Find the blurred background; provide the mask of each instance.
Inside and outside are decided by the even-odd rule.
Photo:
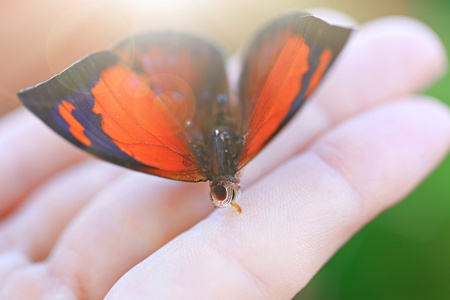
[[[115,0],[111,1],[85,0],[72,1],[64,0],[0,0],[0,116],[19,106],[15,91],[45,80],[62,70],[89,52],[103,49],[131,33],[150,28],[182,28],[208,36],[226,46],[230,53],[234,52],[246,41],[253,31],[268,19],[287,9],[323,6],[341,10],[352,16],[361,23],[387,15],[408,15],[422,20],[435,30],[444,42],[446,48],[450,50],[450,0],[421,1],[417,0],[354,0],[328,1],[276,0]],[[419,187],[404,201],[381,215],[369,224],[340,250],[295,299],[450,299],[450,157]],[[426,92],[449,104],[450,94],[450,78],[448,74]]]

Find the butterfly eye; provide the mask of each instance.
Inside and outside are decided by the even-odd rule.
[[[230,206],[239,212],[241,212],[241,208],[235,202],[238,197],[239,197],[240,193],[240,188],[237,184],[227,181],[224,181],[211,185],[211,189],[210,193],[212,202],[213,202],[214,206],[219,207],[225,207]]]
[[[234,184],[230,182],[226,181],[222,181],[211,185],[211,188],[210,193],[211,199],[215,207],[225,207],[230,206],[230,202],[233,201],[233,188]]]
[[[213,196],[215,200],[220,201],[224,201],[227,197],[227,191],[225,187],[221,185],[217,185],[212,187],[212,191],[211,191]]]

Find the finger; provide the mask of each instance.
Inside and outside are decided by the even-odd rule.
[[[6,253],[14,251],[18,251],[27,256],[29,261],[37,261],[45,258],[62,231],[73,217],[87,202],[116,176],[122,169],[115,166],[97,161],[88,160],[68,169],[49,180],[29,197],[26,204],[12,214],[0,224],[0,253]]]
[[[320,87],[303,109],[277,137],[266,148],[260,155],[246,167],[243,176],[244,181],[243,185],[249,184],[310,143],[326,130],[361,111],[388,101],[394,98],[410,94],[427,86],[441,75],[446,66],[445,51],[438,37],[427,27],[418,21],[404,17],[390,17],[368,23],[355,33],[341,55]]]
[[[0,120],[0,216],[11,210],[13,206],[17,205],[20,199],[38,184],[53,174],[59,171],[85,156],[82,152],[68,143],[44,126],[39,120],[23,109],[19,109]]]
[[[22,299],[17,295],[35,299],[58,297],[70,299],[101,299],[118,279],[128,270],[165,244],[165,243],[203,218],[213,209],[210,202],[205,200],[208,194],[208,185],[175,182],[143,174],[131,172],[109,184],[111,188],[107,189],[90,202],[70,225],[50,256],[43,264],[26,266],[30,261],[19,252],[8,252],[4,254],[4,260],[0,259],[0,266],[9,274],[2,289],[0,285],[0,297]],[[33,288],[23,289],[28,284]]]
[[[164,245],[168,241],[206,216],[213,209],[208,198],[208,184],[200,184],[180,183],[137,173],[129,173],[113,183],[110,188],[106,190],[87,206],[64,234],[64,238],[59,241],[47,264],[51,274],[56,274],[58,278],[63,278],[66,285],[71,287],[72,291],[83,291],[83,294],[76,294],[76,298],[97,299],[102,298],[116,281],[127,271],[136,264]]]
[[[238,214],[228,210],[217,210],[207,219],[173,240],[122,277],[105,299],[148,299],[171,298],[213,299],[225,295],[231,299],[290,299],[301,289],[340,246],[369,220],[407,194],[443,158],[450,145],[450,118],[448,110],[433,102],[409,100],[386,105],[368,112],[348,121],[325,135],[303,154],[294,157],[253,185],[242,196],[243,214]]]

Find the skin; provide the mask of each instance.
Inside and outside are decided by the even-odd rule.
[[[289,299],[301,290],[335,252],[366,223],[407,195],[434,169],[446,154],[450,145],[450,114],[446,106],[431,98],[415,94],[436,80],[446,68],[446,55],[438,38],[423,23],[404,17],[390,17],[369,22],[355,35],[319,89],[302,111],[247,168],[243,175],[242,193],[238,202],[244,211],[240,215],[232,209],[213,209],[208,196],[208,184],[193,184],[171,181],[126,170],[89,158],[54,134],[29,113],[21,108],[0,120],[0,214],[0,299],[101,299],[174,299]],[[328,12],[328,18],[343,18],[335,12]]]

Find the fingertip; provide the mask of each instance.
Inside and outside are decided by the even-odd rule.
[[[427,25],[421,21],[407,16],[390,16],[370,21],[363,26],[358,34],[358,38],[351,41],[356,44],[373,43],[379,43],[378,48],[391,47],[390,44],[403,49],[407,63],[414,65],[419,65],[423,73],[423,77],[429,77],[428,84],[444,74],[447,67],[447,57],[446,50],[439,36]],[[390,41],[394,43],[387,43]]]
[[[341,26],[346,27],[351,27],[356,25],[357,21],[346,13],[332,9],[324,7],[314,7],[306,10],[314,15],[333,25]]]
[[[238,51],[228,58],[226,64],[226,68],[230,91],[232,95],[237,95],[238,93],[239,79],[242,69],[242,55],[241,51]]]
[[[436,142],[442,144],[443,151],[448,152],[450,145],[450,108],[444,103],[432,97],[424,95],[414,96],[411,100],[411,105],[415,111],[415,114],[421,116],[421,127],[427,127],[429,134],[430,135],[435,137]]]

